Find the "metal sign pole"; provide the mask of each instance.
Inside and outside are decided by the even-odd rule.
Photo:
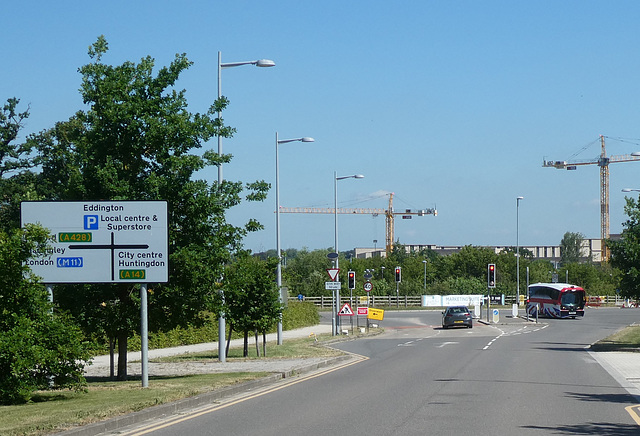
[[[487,301],[487,321],[489,324],[490,320],[490,289],[488,286]]]
[[[335,290],[332,290],[332,336],[336,336],[336,295]]]
[[[142,387],[144,388],[148,387],[148,324],[147,301],[147,284],[140,284],[141,310],[141,355],[142,377]]]

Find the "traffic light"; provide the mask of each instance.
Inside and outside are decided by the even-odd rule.
[[[348,288],[351,289],[355,289],[356,286],[355,281],[355,272],[353,271],[348,271]]]
[[[488,287],[491,288],[495,288],[496,286],[495,273],[495,269],[496,265],[494,264],[488,264]]]
[[[401,282],[401,267],[396,267],[395,270],[395,281],[397,282]]]

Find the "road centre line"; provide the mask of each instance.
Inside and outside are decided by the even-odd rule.
[[[525,325],[525,326],[513,332],[507,333],[501,329],[497,328],[501,333],[487,344],[482,350],[486,350],[499,338],[503,336],[514,336],[522,334],[526,334],[536,332],[546,328],[550,325],[546,324],[531,330],[532,329],[526,330],[530,326]]]

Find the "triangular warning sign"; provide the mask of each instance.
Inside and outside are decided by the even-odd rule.
[[[338,315],[351,316],[355,315],[354,314],[354,311],[353,313],[352,309],[348,303],[345,303],[342,307],[340,311],[339,310]]]
[[[329,275],[331,279],[331,281],[336,281],[337,278],[340,271],[340,269],[338,268],[332,268],[326,270]]]

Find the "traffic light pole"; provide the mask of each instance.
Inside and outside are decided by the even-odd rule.
[[[487,284],[488,288],[487,299],[487,322],[490,323],[490,292],[492,288],[495,288],[496,284],[496,264],[488,264],[487,269]]]
[[[396,292],[396,298],[397,308],[399,308],[399,284],[401,281],[401,267],[397,266],[395,269]]]
[[[487,323],[490,323],[490,292],[491,288],[489,287],[488,286],[487,299]]]

